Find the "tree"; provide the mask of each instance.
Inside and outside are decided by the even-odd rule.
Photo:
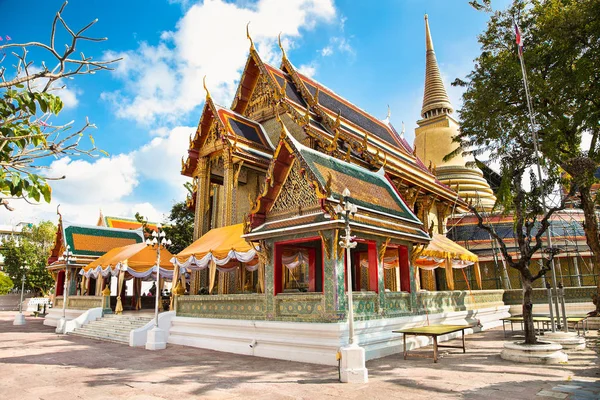
[[[29,267],[26,276],[25,287],[45,296],[54,284],[54,280],[46,268],[48,256],[53,245],[56,233],[56,227],[51,221],[45,221],[36,225],[32,225],[24,228],[19,238],[13,237],[5,242],[5,246],[2,252],[5,258],[5,271],[14,282],[20,282],[22,275],[21,267],[26,263]]]
[[[11,280],[9,276],[2,272],[0,272],[0,295],[4,295],[10,292],[14,285],[12,280]]]
[[[6,38],[6,43],[0,46],[0,204],[11,210],[7,200],[18,198],[39,202],[42,198],[49,203],[51,199],[51,188],[47,181],[66,178],[54,176],[47,176],[42,172],[49,167],[42,162],[47,158],[64,156],[77,157],[82,155],[95,156],[103,152],[96,148],[93,137],[89,135],[91,145],[85,148],[80,142],[86,130],[95,126],[88,121],[79,129],[74,129],[72,124],[54,125],[52,119],[62,111],[63,103],[55,93],[59,89],[57,85],[78,75],[91,74],[101,70],[111,70],[110,65],[119,60],[96,61],[80,52],[80,58],[72,57],[81,41],[101,42],[107,39],[86,36],[86,31],[95,24],[97,20],[91,22],[76,32],[72,30],[61,16],[67,3],[65,2],[55,16],[51,30],[49,43],[34,42],[22,43],[9,43],[10,38]],[[28,60],[28,55],[31,50],[45,52],[47,57],[55,61],[55,65],[49,67],[43,60],[39,66]],[[63,51],[55,42],[57,30],[61,26],[71,38]],[[5,66],[6,53],[14,57],[15,72],[9,74]]]
[[[170,220],[164,229],[167,236],[172,241],[172,245],[169,247],[169,251],[174,254],[179,253],[193,242],[194,222],[194,211],[188,208],[185,201],[174,203],[168,218]]]
[[[467,87],[463,97],[464,104],[459,113],[462,131],[456,139],[462,147],[479,149],[472,154],[479,155],[486,151],[488,138],[497,137],[499,131],[508,139],[518,141],[521,147],[533,153],[533,145],[529,133],[530,127],[520,65],[515,41],[514,22],[519,24],[524,40],[524,54],[540,151],[547,163],[560,166],[577,190],[585,218],[584,226],[587,243],[593,253],[596,267],[600,267],[600,234],[596,209],[600,199],[592,190],[592,185],[598,181],[594,174],[600,162],[600,67],[600,0],[517,0],[505,11],[493,11],[489,0],[469,2],[476,8],[491,13],[486,31],[480,35],[481,55],[477,57],[475,67],[465,81],[458,79],[453,83]],[[596,312],[600,315],[600,276],[596,298]]]

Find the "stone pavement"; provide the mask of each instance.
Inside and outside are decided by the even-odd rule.
[[[237,355],[174,345],[169,345],[166,351],[152,351],[78,337],[57,335],[51,327],[42,326],[42,318],[27,318],[26,326],[12,326],[15,312],[0,312],[0,399],[41,399],[45,400],[96,399],[272,399],[455,399],[459,398],[522,399],[600,399],[600,372],[598,356],[598,337],[596,333],[589,339],[589,349],[571,355],[568,365],[542,366],[509,363],[499,358],[503,340],[502,329],[496,329],[467,337],[467,354],[452,349],[435,365],[431,359],[413,358],[406,361],[398,354],[367,362],[370,383],[353,385],[339,383],[337,369],[331,367]],[[430,347],[418,351],[432,351]]]

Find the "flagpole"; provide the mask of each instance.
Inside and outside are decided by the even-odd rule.
[[[522,40],[520,34],[520,30],[515,22],[517,38],[518,51],[524,86],[530,122],[530,127],[534,148],[538,178],[542,194],[541,198],[544,214],[548,213],[545,196],[545,191],[540,164],[540,159],[537,133],[535,127],[535,121],[531,99],[528,86],[528,82],[522,48]],[[552,279],[553,287],[556,298],[555,304],[557,321],[560,321],[558,289],[554,259],[551,254],[551,260]],[[548,247],[552,250],[553,248],[551,230],[551,223],[546,231],[546,236]],[[563,312],[563,329],[567,332],[568,330],[566,316]],[[556,332],[556,324],[553,317],[551,323],[552,332]],[[548,307],[553,307],[550,303]]]

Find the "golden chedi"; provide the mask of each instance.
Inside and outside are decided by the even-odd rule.
[[[417,121],[418,127],[415,131],[415,145],[417,156],[427,165],[431,165],[438,180],[456,190],[461,198],[467,200],[473,200],[474,205],[486,211],[491,210],[496,200],[493,192],[480,169],[476,167],[467,167],[467,163],[473,161],[472,157],[465,157],[460,154],[445,162],[443,158],[457,148],[458,144],[453,142],[453,137],[457,135],[460,128],[458,122],[449,115],[454,111],[444,86],[438,66],[430,33],[427,14],[425,16],[426,38],[426,68],[424,98],[421,113],[422,119]]]

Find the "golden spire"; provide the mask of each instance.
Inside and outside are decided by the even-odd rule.
[[[443,83],[435,55],[434,48],[430,32],[427,13],[425,17],[426,43],[426,63],[425,86],[423,102],[423,106],[421,112],[422,117],[426,118],[432,115],[431,111],[438,111],[435,115],[439,113],[452,113],[453,109]]]

